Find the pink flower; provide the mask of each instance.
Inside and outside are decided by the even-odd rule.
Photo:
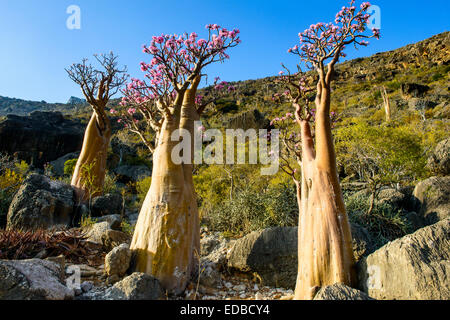
[[[133,115],[136,111],[136,109],[134,108],[129,108],[127,112],[131,115]]]

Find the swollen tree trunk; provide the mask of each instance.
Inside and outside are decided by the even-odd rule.
[[[312,299],[320,287],[337,283],[343,283],[351,286],[355,284],[354,263],[350,226],[346,212],[337,172],[334,146],[332,138],[329,114],[329,91],[324,90],[316,117],[316,149],[314,146],[309,123],[305,120],[300,121],[302,140],[302,182],[298,184],[299,206],[298,253],[298,273],[294,299]]]
[[[109,119],[104,112],[94,111],[85,132],[83,144],[81,152],[75,167],[71,182],[71,185],[75,187],[77,200],[80,202],[86,201],[93,197],[100,195],[103,191],[103,186],[106,172],[107,152],[111,136],[111,127]]]
[[[197,204],[192,175],[192,164],[175,164],[171,159],[172,150],[180,142],[171,140],[172,133],[179,128],[188,130],[193,138],[194,120],[198,119],[194,105],[194,100],[190,98],[189,90],[185,93],[184,102],[181,108],[176,106],[172,116],[164,120],[153,157],[153,168],[151,185],[141,210],[130,247],[136,254],[135,271],[143,272],[156,276],[167,291],[174,294],[179,294],[184,291],[194,269],[197,265],[197,259],[200,245],[199,240],[199,221]]]

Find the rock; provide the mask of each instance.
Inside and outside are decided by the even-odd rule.
[[[430,90],[430,87],[424,85],[413,83],[403,83],[401,86],[401,91],[404,97],[408,98],[409,97],[419,98],[424,96],[424,94]]]
[[[236,240],[228,256],[228,267],[244,272],[252,272],[257,274],[261,280],[263,285],[277,286],[294,289],[296,283],[298,267],[297,251],[298,231],[298,227],[276,227],[259,231],[255,231],[240,239]],[[351,224],[352,235],[353,239],[353,248],[356,259],[358,260],[365,255],[369,254],[374,248],[369,235],[366,229],[356,224]]]
[[[217,286],[221,281],[221,276],[220,272],[216,269],[214,265],[206,264],[207,265],[202,265],[201,269],[202,271],[200,275],[200,279],[199,281],[201,285],[212,288]]]
[[[419,204],[418,213],[426,225],[431,224],[449,217],[450,209],[450,175],[445,177],[432,177],[418,183],[415,188],[413,194]]]
[[[258,274],[264,285],[280,286],[292,289],[295,285],[297,273],[297,228],[293,227],[276,227],[253,232],[235,242],[228,257],[228,267],[237,269],[243,272],[253,272]]]
[[[111,230],[109,222],[105,221],[103,222],[95,223],[95,224],[89,227],[87,234],[87,241],[94,242],[94,243],[103,244],[102,237],[103,239],[103,235],[107,233],[107,231]]]
[[[391,188],[387,188],[380,191],[377,198],[377,202],[380,204],[386,203],[393,207],[395,209],[399,210],[408,205],[408,201],[409,201],[408,197],[403,193],[398,190]]]
[[[54,181],[45,176],[36,174],[32,174],[25,180],[13,199],[8,212],[7,221],[7,229],[16,229],[33,230],[41,228],[45,229],[57,226],[71,226],[73,217],[74,199],[74,191],[70,186],[58,181]]]
[[[74,291],[66,287],[59,278],[61,273],[60,266],[56,263],[50,261],[37,259],[29,260],[0,260],[0,300],[61,300],[72,299],[74,296]]]
[[[109,227],[110,229],[120,231],[121,229],[121,225],[122,221],[121,216],[117,214],[112,214],[114,215],[108,215],[97,218],[97,221],[98,223],[103,222],[107,222],[109,223]]]
[[[122,196],[118,194],[107,194],[102,196],[96,197],[92,200],[91,209],[91,215],[94,217],[99,217],[109,215],[121,214],[123,209],[123,203]]]
[[[427,167],[431,170],[436,174],[445,175],[450,175],[450,138],[439,142],[431,155],[428,159],[427,163]]]
[[[217,235],[212,234],[212,235],[205,236],[205,237],[200,240],[200,252],[201,256],[205,256],[210,254],[220,243],[220,241]]]
[[[27,116],[8,115],[4,120],[0,121],[0,152],[17,155],[19,159],[27,161],[37,167],[41,167],[45,164],[69,153],[81,150],[84,132],[84,126],[79,122],[67,119],[59,112],[44,112],[36,111]]]
[[[131,182],[136,182],[145,178],[151,176],[151,172],[149,168],[147,166],[143,165],[134,166],[130,165],[123,165],[115,169],[115,172],[119,181],[126,183]]]
[[[104,298],[107,300],[157,300],[162,298],[164,293],[160,284],[158,280],[151,276],[144,273],[137,273],[137,272],[125,278],[121,281],[116,283],[112,288],[108,289],[106,293]]]
[[[103,246],[108,250],[112,250],[111,249],[120,245],[129,243],[131,239],[131,235],[128,234],[120,231],[114,230],[107,230],[102,236],[102,242]]]
[[[363,227],[355,223],[351,223],[351,230],[353,241],[353,250],[356,262],[358,261],[364,256],[370,253],[374,249],[372,241],[370,236],[367,230]]]
[[[318,291],[313,300],[372,300],[367,294],[359,290],[350,287],[344,284],[340,283],[323,287]]]
[[[106,255],[105,260],[105,271],[109,276],[114,275],[123,276],[126,272],[130,265],[132,255],[128,245],[123,244],[113,249]]]
[[[83,292],[86,293],[92,290],[94,286],[92,282],[88,281],[83,281],[85,282],[81,283],[80,287]]]
[[[388,243],[358,263],[359,287],[371,297],[378,299],[441,299],[446,300],[450,299],[450,284],[449,280],[450,270],[450,219],[448,218],[433,225],[420,229],[414,233]]]
[[[64,165],[66,161],[78,158],[80,153],[78,152],[71,152],[73,153],[69,153],[55,160],[50,162],[51,167],[52,165],[53,170],[52,172],[58,176],[63,176],[64,174]]]

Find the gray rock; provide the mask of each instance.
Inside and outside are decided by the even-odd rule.
[[[53,168],[53,173],[57,175],[58,176],[63,176],[64,174],[64,165],[66,161],[78,158],[80,153],[78,152],[74,152],[67,154],[55,160],[50,162],[50,164]]]
[[[448,218],[433,225],[420,229],[414,233],[388,243],[358,263],[358,269],[359,287],[371,297],[378,299],[442,299],[446,300],[450,299],[450,284],[449,280],[450,270],[450,219]]]
[[[9,209],[7,219],[7,229],[16,229],[33,230],[41,228],[45,229],[57,226],[69,226],[72,224],[74,203],[74,191],[70,186],[58,181],[54,181],[45,176],[36,174],[31,174],[24,182],[14,197]]]
[[[94,243],[103,244],[103,243],[102,239],[104,234],[106,234],[108,230],[111,230],[109,222],[105,221],[103,222],[95,223],[94,225],[90,226],[87,232],[87,240]]]
[[[237,269],[243,272],[252,272],[257,273],[264,285],[289,288],[294,290],[296,282],[298,267],[298,227],[276,227],[259,231],[255,231],[240,239],[236,240],[228,256],[228,267]],[[368,233],[363,227],[351,223],[353,240],[353,246],[355,257],[359,259],[373,250],[372,242]]]
[[[128,165],[123,165],[115,169],[115,172],[118,177],[119,181],[130,182],[136,182],[145,178],[151,175],[151,171],[150,170],[147,166],[143,165],[136,166]]]
[[[121,214],[123,209],[123,205],[122,196],[118,194],[107,194],[102,196],[96,197],[92,200],[91,209],[91,215],[94,217],[99,217],[109,215]]]
[[[368,232],[365,228],[355,223],[351,223],[351,228],[353,248],[354,256],[356,261],[358,261],[364,256],[370,253],[374,249],[374,245]]]
[[[85,282],[81,283],[80,287],[83,292],[86,293],[92,290],[94,286],[92,282],[88,281],[83,281]]]
[[[377,202],[380,204],[386,203],[387,204],[398,210],[409,204],[406,203],[410,200],[408,198],[405,194],[398,190],[391,188],[387,188],[380,191],[377,198]]]
[[[313,300],[372,300],[367,294],[359,290],[350,287],[344,284],[339,283],[339,284],[330,285],[322,288],[318,291]]]
[[[214,287],[214,288],[221,283],[221,275],[219,271],[216,268],[214,264],[207,264],[209,263],[202,265],[201,270],[202,271],[200,275],[199,283],[204,286],[212,288]]]
[[[450,138],[439,142],[435,149],[431,155],[428,159],[427,163],[427,167],[435,173],[442,175],[450,175]]]
[[[401,89],[402,93],[405,97],[414,97],[416,98],[423,97],[426,92],[431,88],[429,86],[413,83],[405,83],[401,85]]]
[[[17,155],[20,160],[24,160],[32,164],[36,167],[41,167],[45,164],[71,152],[75,152],[81,149],[83,140],[84,126],[80,121],[72,120],[66,118],[59,112],[46,112],[36,111],[27,116],[8,115],[5,119],[0,121],[0,152]]]
[[[418,214],[423,220],[426,225],[428,225],[444,219],[450,216],[450,175],[445,177],[432,177],[418,183],[415,188],[413,194],[419,204]]]
[[[102,243],[104,247],[108,250],[109,250],[122,244],[127,244],[129,243],[131,239],[131,235],[120,231],[114,230],[107,230],[102,236]]]
[[[213,234],[211,235],[206,236],[200,240],[200,252],[201,256],[205,256],[210,254],[220,243],[219,237]]]
[[[105,260],[105,269],[106,273],[110,276],[114,275],[123,276],[126,272],[130,265],[132,255],[128,245],[123,244],[113,249],[106,255]]]
[[[164,294],[161,285],[157,279],[151,276],[144,273],[137,273],[137,272],[125,278],[121,281],[116,283],[112,288],[108,289],[104,297],[105,300],[157,300],[162,298]]]
[[[98,223],[103,222],[108,222],[109,224],[109,228],[113,230],[117,230],[120,231],[121,229],[121,225],[122,221],[121,216],[117,214],[112,214],[114,215],[108,215],[97,218],[97,221]]]
[[[264,285],[290,288],[294,287],[297,274],[297,228],[293,227],[277,227],[253,232],[235,242],[228,257],[228,267],[237,269],[243,272],[253,272],[258,274]]]
[[[0,260],[0,300],[61,300],[72,299],[74,296],[74,291],[66,287],[61,281],[60,277],[61,273],[60,266],[56,263],[50,261],[37,259],[29,260]]]

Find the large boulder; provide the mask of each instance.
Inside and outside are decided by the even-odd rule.
[[[0,300],[65,300],[74,298],[74,291],[66,287],[62,282],[60,276],[62,274],[60,265],[51,261],[35,259],[29,260],[0,260]]]
[[[393,241],[387,244],[362,260],[358,265],[359,288],[375,299],[441,299],[446,300],[450,299],[450,219],[446,219],[433,225],[420,229],[414,233]]]
[[[313,300],[371,300],[371,298],[365,293],[359,290],[350,287],[341,283],[336,284],[323,287],[318,291]]]
[[[96,197],[92,200],[91,209],[91,216],[96,217],[101,217],[101,216],[121,214],[123,209],[123,202],[121,194],[107,194],[100,196]]]
[[[450,175],[450,138],[447,139],[442,141],[438,143],[438,144],[431,155],[428,159],[427,163],[427,167],[435,173],[442,175]]]
[[[264,285],[290,288],[294,287],[297,274],[297,242],[298,236],[296,227],[275,227],[253,232],[236,241],[230,252],[228,259],[228,267],[236,269],[245,272],[253,272],[258,274]]]
[[[80,123],[73,120],[66,119],[60,112],[44,112],[36,111],[27,116],[23,117],[14,115],[8,115],[5,120],[0,121],[0,152],[5,152],[9,154],[15,154],[20,159],[39,167],[64,155],[81,149],[84,132],[84,126]]]
[[[410,199],[406,194],[396,189],[392,188],[385,188],[387,189],[382,189],[379,193],[377,199],[377,203],[380,204],[387,204],[394,208],[398,210],[407,206]]]
[[[149,168],[147,166],[143,165],[136,165],[138,166],[130,165],[122,165],[115,169],[115,174],[117,175],[118,181],[126,183],[131,182],[136,182],[145,178],[149,176],[151,176],[151,172]]]
[[[105,295],[102,299],[109,300],[157,300],[162,298],[164,293],[159,281],[155,278],[147,274],[143,273],[138,273],[136,272],[125,278],[122,281],[118,282],[112,287],[107,290]]]
[[[73,220],[74,198],[74,191],[70,186],[58,181],[54,181],[45,176],[36,174],[31,174],[23,183],[14,197],[10,206],[7,218],[7,229],[16,229],[33,230],[41,228],[50,228],[58,226],[70,226]]]
[[[423,97],[430,89],[428,86],[414,83],[403,83],[401,86],[401,90],[404,97],[408,98],[412,97],[417,98]]]
[[[432,177],[418,183],[415,188],[413,194],[418,203],[418,214],[423,220],[425,224],[431,224],[449,217],[450,209],[450,176],[446,176],[444,177]]]
[[[123,244],[118,246],[113,249],[106,255],[105,260],[105,271],[109,276],[116,275],[120,277],[125,274],[130,265],[132,255],[128,245],[127,244]]]
[[[246,236],[235,241],[228,255],[228,267],[243,272],[252,272],[257,274],[264,285],[291,288],[295,288],[298,268],[298,227],[275,227],[253,232]],[[367,230],[360,226],[355,224],[351,224],[353,240],[353,249],[357,261],[372,251],[373,245]]]
[[[374,249],[374,245],[369,233],[367,229],[355,223],[351,223],[352,242],[354,255],[356,261],[359,261],[363,257],[371,253]]]

